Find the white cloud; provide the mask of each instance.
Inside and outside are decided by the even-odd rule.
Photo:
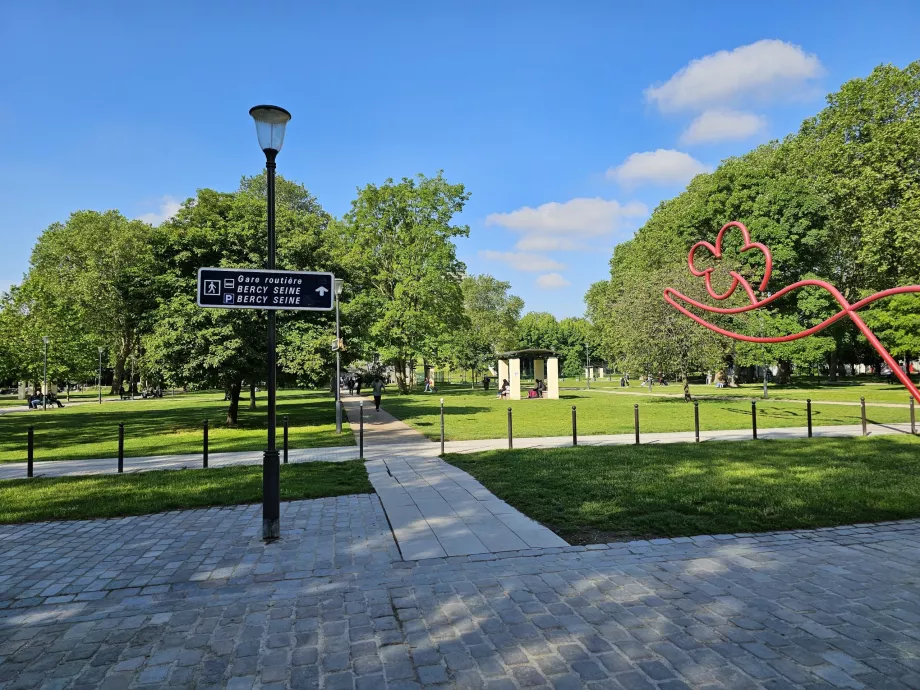
[[[801,47],[775,39],[765,39],[729,51],[723,50],[692,61],[681,69],[663,84],[646,89],[645,94],[648,101],[657,105],[661,111],[702,110],[712,106],[725,106],[747,96],[765,99],[778,96],[787,97],[801,93],[809,81],[821,76],[825,71],[816,55],[805,53]]]
[[[556,289],[568,286],[572,284],[560,274],[556,272],[541,275],[537,278],[536,282],[538,286],[544,289]]]
[[[138,216],[137,219],[156,226],[173,217],[181,207],[181,202],[173,197],[169,196],[164,196],[159,201],[159,210],[155,212],[151,212]]]
[[[696,144],[720,141],[741,140],[766,130],[766,118],[753,113],[730,110],[713,109],[705,111],[695,119],[681,135],[681,142],[685,144]]]
[[[586,240],[611,234],[621,228],[628,219],[644,217],[648,214],[647,206],[638,202],[630,202],[624,205],[616,201],[597,198],[577,198],[563,203],[549,202],[535,208],[525,207],[506,213],[491,213],[485,220],[485,225],[503,227],[521,235],[515,248],[527,251],[576,250],[588,246]]]
[[[526,252],[505,252],[490,250],[483,250],[479,252],[479,256],[485,259],[504,263],[519,271],[530,272],[539,272],[565,269],[565,265],[551,258]]]
[[[708,172],[710,168],[686,153],[668,149],[658,149],[653,152],[633,153],[620,165],[607,171],[607,178],[614,180],[625,186],[630,187],[646,183],[662,185],[675,184],[685,184],[698,174]]]

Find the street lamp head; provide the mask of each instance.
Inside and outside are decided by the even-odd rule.
[[[344,287],[344,279],[336,278],[334,280],[334,292],[336,297],[340,297],[343,291]]]
[[[48,345],[50,341],[50,337],[48,336],[43,336],[42,339],[45,345]]]
[[[98,348],[98,352],[101,356],[104,352],[104,348],[100,346]]]
[[[270,105],[259,105],[250,109],[249,113],[254,119],[260,147],[267,155],[270,150],[276,154],[282,149],[286,124],[291,118],[291,114],[283,108]]]

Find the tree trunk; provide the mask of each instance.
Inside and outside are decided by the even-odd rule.
[[[398,388],[401,393],[409,393],[409,387],[406,374],[407,364],[404,359],[399,358],[395,360],[396,379]]]
[[[838,354],[836,348],[829,354],[829,379],[832,383],[837,381],[838,361]]]
[[[249,385],[250,402],[249,406],[252,410],[256,409],[256,386],[255,382],[251,381]]]
[[[690,393],[689,381],[686,373],[682,373],[682,377],[684,400],[686,402],[692,402],[692,397]]]
[[[119,393],[122,384],[124,380],[126,358],[123,354],[119,353],[116,358],[116,362],[113,372],[112,384],[110,394],[115,395]]]
[[[238,419],[239,402],[242,383],[241,379],[238,378],[231,381],[229,389],[230,393],[230,404],[227,411],[226,424],[229,426],[236,426]]]
[[[789,384],[791,381],[791,372],[792,364],[790,360],[780,359],[778,362],[777,383],[784,384]]]

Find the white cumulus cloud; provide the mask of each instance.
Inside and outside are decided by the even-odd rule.
[[[706,111],[694,119],[681,136],[681,142],[685,144],[694,144],[745,139],[766,130],[766,118],[753,113],[730,110],[715,109]]]
[[[570,285],[571,283],[556,271],[538,276],[536,282],[538,286],[544,289],[556,289],[565,287]]]
[[[711,168],[686,153],[669,149],[657,149],[656,151],[636,153],[630,155],[622,164],[607,171],[607,178],[616,181],[627,188],[643,184],[667,185],[672,184],[685,184],[698,174],[710,171]]]
[[[565,269],[565,265],[553,259],[537,254],[522,252],[506,252],[490,250],[483,250],[479,252],[479,256],[490,261],[498,261],[511,266],[516,270],[526,272],[539,272]]]
[[[765,39],[730,51],[724,50],[693,60],[660,85],[649,87],[645,92],[647,100],[663,111],[700,110],[737,102],[744,97],[754,97],[763,100],[778,96],[787,97],[800,93],[811,81],[823,75],[824,69],[816,55],[807,53],[799,46],[776,39]]]
[[[181,207],[181,202],[175,198],[170,196],[164,196],[158,202],[159,206],[157,211],[143,214],[137,217],[137,219],[155,226],[160,224],[173,217]]]
[[[631,219],[648,216],[648,208],[638,201],[621,204],[617,201],[598,198],[577,198],[566,202],[549,202],[536,207],[524,207],[510,212],[489,214],[484,222],[488,226],[499,226],[521,235],[515,248],[526,251],[577,250],[589,246],[587,240],[611,234],[618,230]]]

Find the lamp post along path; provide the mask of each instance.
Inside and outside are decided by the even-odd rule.
[[[49,336],[43,336],[44,348],[44,372],[43,376],[44,380],[43,387],[43,410],[47,409],[48,386],[47,373],[47,361],[48,345],[50,338]]]
[[[98,347],[99,360],[98,379],[98,403],[102,405],[101,381],[102,367],[102,356],[104,349],[103,347]]]
[[[342,434],[342,419],[341,386],[340,363],[341,359],[340,355],[341,347],[339,302],[344,286],[344,280],[336,278],[334,282],[336,322],[336,369],[335,392],[336,433]]]
[[[263,539],[270,540],[280,538],[280,473],[279,454],[276,447],[276,319],[275,310],[270,309],[267,317],[268,413],[267,448],[263,456]],[[259,144],[266,156],[267,190],[267,270],[275,270],[275,159],[282,147],[286,125],[292,116],[285,110],[275,106],[262,105],[254,107],[248,112],[254,118]]]

